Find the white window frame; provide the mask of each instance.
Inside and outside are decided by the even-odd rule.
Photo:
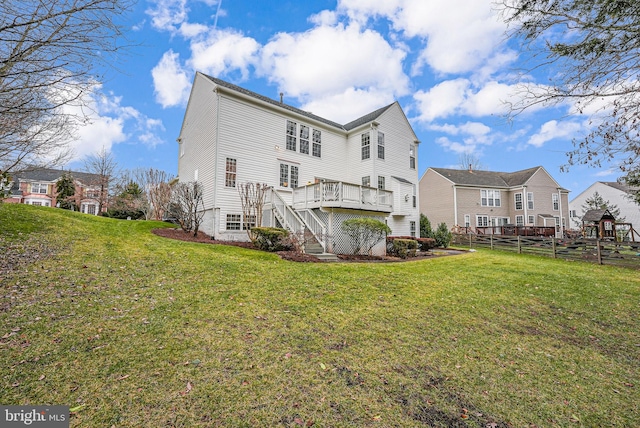
[[[305,154],[309,154],[310,152],[309,130],[309,126],[302,124],[300,124],[299,142],[300,152],[300,153]]]
[[[283,162],[279,164],[279,186],[286,188],[292,188],[298,187],[299,179],[299,165],[295,164],[285,163]]]
[[[469,214],[465,214],[464,217],[464,224],[467,228],[471,226],[470,220],[470,216]]]
[[[377,188],[380,190],[385,190],[386,182],[385,176],[378,176],[377,184],[378,184]]]
[[[414,221],[410,221],[410,236],[412,237],[416,237],[416,222]]]
[[[416,162],[415,149],[415,145],[411,144],[410,146],[409,153],[409,164],[410,169],[416,169]]]
[[[380,159],[384,160],[385,158],[385,142],[384,133],[378,131],[377,155],[378,159]]]
[[[515,218],[516,226],[524,226],[524,215],[516,215]]]
[[[501,207],[501,199],[500,190],[490,189],[481,189],[480,194],[481,192],[481,206],[497,207]]]
[[[559,197],[557,193],[553,193],[552,196],[552,201],[553,211],[559,211]]]
[[[530,210],[534,210],[534,196],[533,192],[527,192],[527,209]]]
[[[524,206],[523,200],[523,196],[521,192],[514,194],[514,204],[515,210],[523,210]]]
[[[488,227],[489,225],[489,216],[487,215],[476,214],[476,227]]]
[[[225,230],[230,231],[238,231],[242,230],[242,215],[238,213],[227,213],[226,215]]]
[[[285,149],[292,151],[297,151],[297,122],[292,121],[287,119],[286,126],[286,134]]]
[[[370,176],[363,176],[362,179],[362,186],[367,187],[371,187],[371,181]]]
[[[370,133],[368,132],[364,132],[366,133],[361,134],[361,160],[365,160],[370,159],[370,146],[371,148],[370,139]]]
[[[226,158],[225,165],[225,187],[235,188],[237,183],[237,159],[233,158]]]
[[[313,128],[312,133],[312,156],[316,157],[321,158],[322,151],[321,148],[322,138],[321,131]]]
[[[528,215],[528,224],[533,225],[535,225],[535,216],[533,215]]]
[[[36,182],[35,182],[31,184],[31,193],[43,194],[47,194],[48,189],[48,185],[44,183]],[[35,188],[36,189],[38,190],[36,192]]]

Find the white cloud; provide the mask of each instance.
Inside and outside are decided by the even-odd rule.
[[[312,23],[319,26],[332,26],[337,24],[338,17],[336,12],[327,10],[324,10],[319,13],[311,16],[308,20]]]
[[[174,32],[187,20],[188,10],[186,4],[188,0],[155,0],[150,2],[151,6],[145,11],[151,18],[152,26],[160,30]]]
[[[163,142],[157,133],[164,131],[164,126],[160,120],[148,117],[131,106],[123,106],[121,97],[103,93],[101,85],[96,85],[91,93],[84,93],[75,105],[67,105],[63,107],[63,112],[83,119],[76,133],[76,138],[70,144],[74,160],[79,160],[85,157],[99,152],[103,149],[110,152],[114,145],[125,142],[135,142],[136,139],[146,145],[154,146]]]
[[[459,73],[475,71],[496,56],[496,52],[502,50],[505,26],[492,9],[492,0],[452,0],[445,2],[438,0],[398,0],[381,2],[376,0],[341,0],[337,9],[355,21],[363,23],[372,18],[385,17],[391,21],[395,30],[402,33],[408,38],[418,38],[424,41],[425,46],[413,68],[413,73],[417,74],[426,63],[438,73]]]
[[[261,51],[262,62],[259,72],[278,84],[280,90],[288,96],[300,98],[304,104],[313,106],[314,111],[327,100],[334,98],[354,103],[340,106],[345,110],[358,111],[370,111],[383,105],[382,100],[392,100],[407,93],[409,89],[409,79],[403,71],[402,63],[406,55],[404,50],[392,47],[379,33],[369,30],[362,31],[358,25],[352,24],[348,26],[320,26],[304,33],[287,34],[283,33],[276,35]],[[317,114],[327,114],[323,107]],[[362,105],[363,100],[368,104]]]
[[[240,33],[232,31],[226,31],[210,30],[206,36],[191,42],[191,57],[188,62],[192,69],[217,76],[233,70],[239,70],[244,78],[247,78],[249,73],[249,67],[255,64],[258,60],[256,56],[260,46],[258,42],[249,37],[245,37]]]
[[[152,75],[154,84],[156,99],[164,108],[171,106],[183,105],[187,100],[191,83],[186,71],[182,67],[179,62],[179,55],[171,50],[164,54],[160,61],[152,70]]]
[[[393,96],[389,93],[382,92],[371,90],[359,90],[352,87],[348,87],[343,92],[322,97],[316,97],[311,101],[303,105],[301,108],[314,114],[334,121],[343,124],[347,123],[369,113],[375,109],[390,104],[394,101]]]
[[[575,122],[565,121],[559,122],[555,120],[551,120],[542,125],[538,133],[532,135],[528,141],[528,144],[536,147],[540,147],[549,141],[556,139],[568,139],[574,137],[576,133],[578,133],[582,127],[581,125]]]
[[[475,150],[475,146],[471,146],[454,141],[453,141],[446,137],[440,137],[435,140],[437,144],[446,149],[455,153],[460,154],[467,153],[471,153]]]
[[[442,82],[434,86],[427,92],[421,90],[414,93],[414,98],[417,104],[419,112],[418,120],[424,122],[430,122],[438,118],[445,118],[458,113],[467,98],[471,83],[466,79],[456,79]]]

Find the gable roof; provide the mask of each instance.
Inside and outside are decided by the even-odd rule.
[[[600,182],[603,184],[610,187],[628,194],[634,193],[640,189],[633,187],[627,185],[627,184],[619,182]]]
[[[510,173],[506,172],[480,171],[482,170],[472,171],[459,169],[429,168],[458,185],[493,187],[501,187],[506,188],[520,186],[526,184],[535,173],[543,167],[540,166]]]
[[[211,81],[217,85],[256,99],[272,105],[309,118],[344,131],[348,131],[362,125],[375,120],[394,104],[395,102],[365,115],[344,125],[338,123],[313,114],[308,112],[272,99],[249,90],[203,73],[198,73]]]
[[[90,173],[67,170],[63,170],[47,168],[40,168],[36,169],[32,169],[14,173],[14,183],[19,180],[26,181],[32,181],[55,182],[65,173],[70,173],[74,179],[86,184],[99,179],[99,175]]]
[[[609,218],[613,219],[614,218],[608,209],[593,209],[586,211],[582,218],[583,222],[588,221],[594,222],[602,220],[604,218]]]

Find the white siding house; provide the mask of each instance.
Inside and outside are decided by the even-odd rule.
[[[311,233],[327,253],[350,253],[349,245],[340,228],[341,222],[354,217],[373,217],[387,222],[394,235],[417,235],[419,228],[418,180],[416,155],[419,142],[397,101],[344,125],[336,123],[201,73],[196,73],[179,138],[178,176],[181,182],[200,181],[204,187],[205,218],[201,229],[216,239],[229,240],[248,240],[243,217],[238,185],[244,183],[266,183],[271,189],[267,195],[263,225],[284,227],[298,233]],[[377,252],[385,251],[382,244]]]
[[[587,200],[593,198],[596,192],[602,197],[604,201],[608,201],[612,205],[616,205],[620,212],[619,220],[628,223],[632,223],[635,230],[640,230],[640,206],[633,201],[631,197],[631,193],[636,190],[622,183],[614,182],[599,182],[594,183],[569,202],[569,207],[572,227],[576,228],[580,228],[582,222],[583,208]]]

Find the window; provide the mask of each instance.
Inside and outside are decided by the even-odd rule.
[[[289,187],[294,188],[298,186],[298,179],[299,173],[298,166],[285,164],[280,164],[280,186],[285,187]]]
[[[377,147],[378,157],[380,159],[385,159],[385,144],[384,135],[382,132],[378,132],[378,143]]]
[[[300,125],[300,153],[307,154],[309,154],[309,127],[304,125]],[[295,143],[294,146],[295,148]]]
[[[534,200],[533,193],[531,192],[527,192],[527,206],[528,210],[533,210],[534,208]]]
[[[365,160],[370,158],[370,135],[368,132],[361,135],[361,160]]]
[[[470,221],[470,216],[469,214],[465,214],[464,217],[464,226],[467,227],[467,228],[471,226]]]
[[[47,192],[47,188],[48,188],[47,184],[41,183],[32,183],[31,188],[31,193],[35,193],[46,194]]]
[[[383,190],[385,189],[385,177],[383,176],[378,176],[378,189]]]
[[[370,176],[364,176],[366,177],[362,177],[362,186],[369,187],[371,186],[371,183]]]
[[[254,215],[247,215],[245,216],[244,217],[243,226],[243,230],[249,230],[254,227],[256,227],[256,216]]]
[[[86,213],[88,214],[95,215],[96,213],[96,206],[92,204],[86,206]]]
[[[236,187],[237,160],[230,158],[226,158],[226,162],[225,185],[227,187]]]
[[[36,201],[32,201],[31,205],[36,206],[42,206],[42,202]]]
[[[413,188],[413,195],[412,199],[413,199],[412,207],[415,208],[416,208],[417,204],[416,186],[414,183]]]
[[[572,217],[576,217],[577,216],[576,214],[576,210],[570,210],[569,214],[571,218]]]
[[[555,220],[556,232],[559,232],[560,230],[560,218],[558,217],[554,217]]]
[[[410,221],[410,236],[412,237],[416,237],[416,222],[414,221]]]
[[[313,141],[312,156],[317,157],[321,157],[321,131],[319,130],[313,130]]]
[[[286,141],[286,149],[289,150],[296,151],[297,142],[296,135],[297,123],[292,121],[287,120]]]
[[[559,201],[558,194],[552,194],[552,199],[553,209],[554,211],[558,211],[559,209]]]
[[[481,206],[501,207],[501,198],[499,190],[489,190],[481,189]]]
[[[528,224],[533,225],[535,224],[535,219],[533,215],[529,215],[528,218]]]
[[[516,215],[515,220],[516,218],[516,226],[524,226],[524,216],[522,215]]]
[[[416,169],[415,146],[414,148],[414,145],[410,145],[410,168],[412,169]]]
[[[226,219],[226,230],[241,230],[241,215],[239,214],[227,214]]]
[[[515,209],[518,210],[522,210],[523,208],[523,206],[522,193],[517,193],[514,195],[515,199]]]
[[[484,215],[476,215],[476,226],[479,227],[486,227],[489,225],[489,221],[488,216]]]

